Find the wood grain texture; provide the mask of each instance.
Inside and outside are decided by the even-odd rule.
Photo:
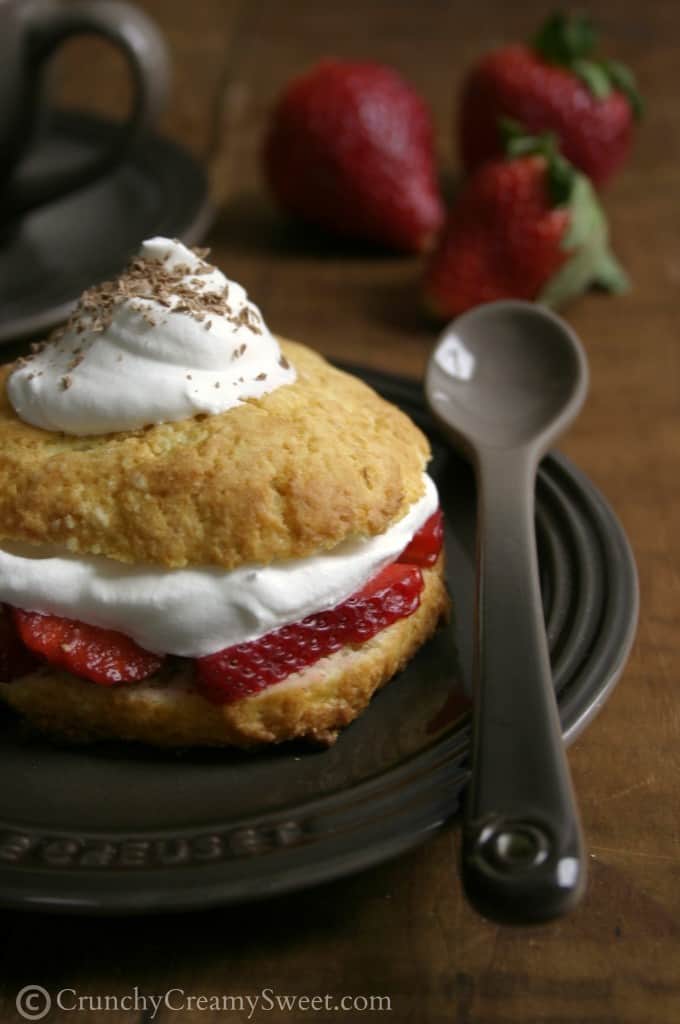
[[[458,840],[454,827],[395,862],[320,889],[254,906],[158,919],[83,920],[0,914],[0,1020],[15,1020],[15,992],[29,982],[91,994],[184,989],[187,994],[254,994],[269,986],[280,993],[387,994],[392,1013],[233,1012],[219,1020],[295,1021],[360,1019],[469,1024],[673,1024],[680,1022],[680,544],[677,526],[679,506],[680,288],[678,169],[680,162],[680,65],[677,48],[680,8],[674,0],[652,0],[637,6],[599,0],[588,5],[614,55],[636,68],[649,108],[632,161],[604,197],[618,254],[632,275],[634,290],[623,298],[589,294],[565,311],[583,341],[592,367],[591,391],[585,410],[561,446],[610,499],[631,539],[640,571],[641,619],[634,651],[613,698],[569,753],[590,852],[590,885],[583,905],[564,922],[520,930],[497,927],[476,917],[462,899],[454,865]],[[262,188],[257,156],[270,103],[288,77],[325,53],[376,59],[395,64],[425,94],[435,114],[441,163],[447,183],[455,180],[456,158],[451,138],[452,100],[466,63],[485,48],[504,39],[526,37],[546,11],[538,0],[463,5],[430,0],[346,0],[341,3],[147,0],[143,5],[165,30],[174,58],[176,84],[163,129],[208,162],[220,211],[209,240],[216,262],[247,287],[273,329],[337,357],[419,376],[437,333],[418,311],[420,262],[331,241],[289,224],[273,210]],[[82,43],[60,62],[58,79],[64,96],[73,99],[86,90],[106,109],[116,61]],[[150,1019],[150,1014],[90,1012],[85,1018],[110,1023]],[[219,1018],[196,1010],[180,1015],[192,1024]],[[162,1009],[155,1019],[163,1024],[179,1017]],[[74,1020],[72,1014],[54,1012],[50,1021]]]

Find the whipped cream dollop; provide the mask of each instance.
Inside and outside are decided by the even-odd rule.
[[[157,236],[143,243],[140,252],[119,278],[85,292],[69,322],[19,365],[8,379],[7,394],[18,416],[35,427],[77,435],[102,434],[187,418],[199,413],[219,414],[249,398],[258,398],[296,379],[296,374],[266,326],[258,308],[248,301],[245,290],[203,259],[206,252],[192,251],[179,242]]]
[[[0,601],[26,610],[46,612],[123,632],[149,651],[189,657],[203,656],[266,634],[275,629],[341,603],[397,557],[439,505],[435,484],[425,475],[425,493],[396,524],[382,534],[366,539],[344,542],[331,551],[314,556],[262,566],[249,565],[227,572],[209,567],[172,570],[132,567],[101,557],[83,558],[7,542],[0,548]]]

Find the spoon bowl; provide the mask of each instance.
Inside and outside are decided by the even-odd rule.
[[[562,320],[542,307],[519,301],[502,301],[478,307],[455,320],[441,337],[427,370],[426,391],[431,407],[448,432],[455,432],[455,442],[465,446],[468,453],[479,446],[503,448],[532,444],[541,454],[577,413],[586,397],[588,376],[586,357],[576,336]]]
[[[474,463],[477,487],[477,585],[473,669],[473,722],[472,773],[466,799],[462,849],[462,879],[469,899],[483,914],[504,922],[525,923],[550,919],[566,912],[580,899],[585,883],[585,858],[579,819],[566,759],[551,672],[540,587],[534,525],[534,489],[539,459],[581,408],[587,389],[587,363],[581,345],[569,327],[555,315],[531,303],[508,301],[481,306],[456,320],[445,332],[431,357],[426,376],[426,397],[443,433]]]

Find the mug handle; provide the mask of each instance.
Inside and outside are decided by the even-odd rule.
[[[28,63],[37,72],[65,40],[80,34],[94,34],[104,37],[120,48],[127,57],[133,78],[134,94],[131,113],[128,119],[113,136],[111,145],[85,162],[62,170],[19,179],[9,185],[2,199],[3,219],[17,217],[29,210],[76,190],[106,173],[122,160],[135,141],[153,126],[165,103],[170,78],[168,53],[161,34],[149,17],[132,5],[114,0],[81,1],[65,5],[38,5],[35,10],[35,20],[28,14]],[[38,102],[38,87],[34,85],[32,101],[35,109]]]

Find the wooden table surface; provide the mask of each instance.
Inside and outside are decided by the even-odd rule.
[[[591,294],[573,303],[565,313],[583,340],[593,375],[586,409],[561,446],[611,501],[632,542],[640,574],[641,618],[632,655],[613,697],[569,753],[589,850],[589,887],[583,903],[569,918],[544,926],[516,930],[486,922],[465,905],[456,874],[457,831],[454,825],[406,856],[352,878],[259,905],[159,918],[81,919],[0,913],[0,1014],[14,1021],[16,991],[29,983],[91,995],[182,990],[188,995],[251,995],[269,987],[279,994],[389,995],[390,1013],[264,1010],[227,1013],[219,1019],[270,1021],[384,1019],[419,1022],[586,1024],[680,1022],[680,680],[678,481],[680,369],[680,107],[680,7],[672,0],[629,5],[601,0],[588,5],[608,42],[609,52],[636,68],[648,110],[632,160],[604,197],[618,253],[635,285],[624,298]],[[269,106],[283,82],[322,54],[382,60],[398,67],[430,101],[436,120],[440,161],[446,176],[456,172],[451,130],[453,97],[467,62],[495,42],[526,37],[546,11],[537,0],[456,4],[433,0],[345,0],[341,3],[147,0],[143,5],[164,29],[173,55],[176,81],[162,130],[208,163],[219,212],[207,242],[217,263],[248,288],[273,328],[336,357],[420,376],[437,332],[418,312],[419,261],[332,243],[286,225],[269,205],[258,173],[258,150]],[[72,44],[58,68],[66,100],[92,95],[103,110],[113,90],[125,94],[120,62],[94,42]],[[110,1023],[153,1018],[135,1009],[97,1013],[92,1005],[85,1017]],[[162,1008],[156,1021],[218,1019],[197,1006],[178,1015]],[[71,1020],[70,1013],[52,1012],[49,1020]]]

